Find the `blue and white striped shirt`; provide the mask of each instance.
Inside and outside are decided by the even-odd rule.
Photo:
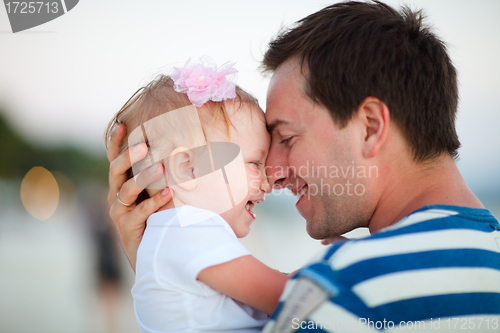
[[[500,331],[500,225],[488,210],[451,206],[426,206],[412,213],[390,227],[383,229],[367,238],[337,243],[330,247],[320,260],[304,268],[287,283],[279,304],[264,332],[286,332],[306,330],[314,330],[320,332],[357,332],[393,328],[403,329],[417,327],[427,330],[438,328],[459,329],[463,319],[470,330],[473,325],[478,331]]]

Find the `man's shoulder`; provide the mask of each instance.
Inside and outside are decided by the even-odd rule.
[[[425,320],[432,318],[473,314],[500,314],[500,264],[500,225],[488,210],[448,206],[429,206],[416,211],[392,226],[366,238],[335,244],[317,261],[299,271],[294,287],[283,297],[280,309],[284,308],[293,295],[300,294],[299,281],[308,280],[321,288],[326,298],[318,308],[305,317],[319,320],[329,318],[350,318],[356,321],[360,318],[400,321],[409,320]],[[294,303],[294,309],[301,309],[300,305]],[[281,317],[278,309],[274,319]]]
[[[386,283],[399,283],[396,279],[402,279],[408,282],[410,278],[420,279],[425,270],[436,279],[439,270],[448,269],[451,275],[452,267],[469,269],[478,265],[477,258],[500,253],[500,225],[488,210],[449,206],[429,206],[416,211],[395,224],[376,233],[367,238],[345,242],[332,247],[323,258],[323,262],[329,266],[334,272],[339,272],[339,282],[359,291],[376,287],[363,282],[381,277],[377,279],[382,285],[383,275]],[[497,261],[497,269],[500,269],[500,262]]]
[[[453,206],[426,206],[410,214],[396,223],[375,233],[368,237],[335,244],[325,253],[323,260],[328,261],[335,270],[343,269],[354,264],[382,257],[449,249],[457,249],[467,247],[481,246],[481,241],[493,231],[500,230],[500,225],[488,210]]]

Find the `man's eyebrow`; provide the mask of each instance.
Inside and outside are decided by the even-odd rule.
[[[266,124],[267,129],[269,133],[272,133],[275,128],[280,125],[288,125],[292,124],[288,121],[280,119],[277,119],[270,124]]]

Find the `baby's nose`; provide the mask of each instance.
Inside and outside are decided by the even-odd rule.
[[[263,179],[261,183],[261,190],[268,194],[272,191],[272,187],[270,185],[266,175],[264,173]]]

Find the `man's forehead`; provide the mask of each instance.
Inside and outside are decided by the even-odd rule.
[[[266,127],[271,134],[276,128],[293,126],[302,117],[297,113],[301,107],[298,105],[303,105],[304,101],[309,99],[304,90],[305,78],[302,72],[300,63],[298,59],[294,58],[287,61],[276,70],[271,78],[267,94],[266,121]]]
[[[265,124],[269,133],[272,133],[277,127],[284,126],[288,126],[292,125],[292,122],[288,121],[289,120],[279,119],[280,118],[273,120],[270,122]],[[267,116],[266,119],[267,121]]]

